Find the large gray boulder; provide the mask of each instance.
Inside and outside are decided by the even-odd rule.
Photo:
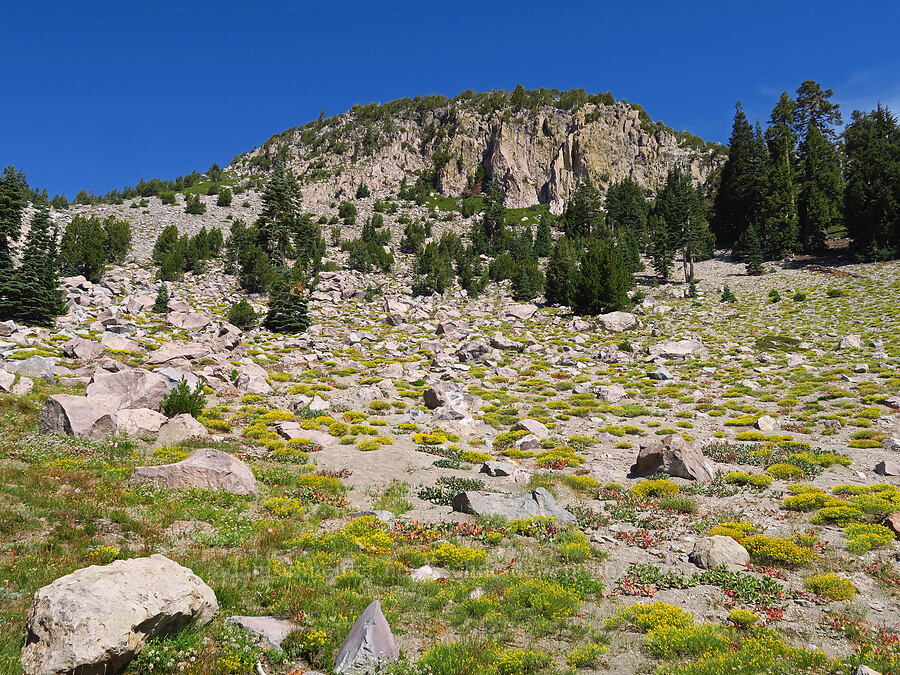
[[[21,654],[21,664],[26,675],[100,675],[119,671],[141,651],[150,639],[174,634],[192,623],[203,625],[210,622],[218,608],[214,592],[190,570],[159,554],[144,558],[117,561],[105,566],[91,566],[62,577],[36,591],[27,620],[27,638]]]
[[[271,385],[267,382],[268,372],[260,366],[254,363],[241,365],[235,382],[235,386],[242,391],[255,394],[266,394],[272,391]]]
[[[432,410],[446,406],[450,406],[465,409],[466,405],[465,400],[465,396],[459,384],[455,382],[450,382],[444,381],[437,384],[430,388],[425,390],[423,397],[424,402],[427,407]]]
[[[180,489],[197,488],[216,491],[225,491],[242,495],[255,494],[257,490],[256,480],[249,466],[231,455],[214,449],[205,448],[196,450],[187,458],[179,462],[164,465],[136,467],[132,478],[133,482],[150,484],[170,489]]]
[[[139,437],[157,434],[162,426],[167,420],[166,416],[159,412],[146,408],[118,410],[115,414],[115,420],[117,432],[126,434],[133,437]]]
[[[235,625],[254,636],[258,645],[264,649],[276,651],[280,649],[281,642],[291,633],[301,628],[299,624],[292,621],[269,616],[232,616],[225,620],[225,625]]]
[[[704,456],[696,443],[685,441],[680,435],[671,434],[656,443],[641,449],[638,455],[636,463],[631,467],[631,472],[637,476],[648,476],[658,473],[665,473],[671,476],[707,482],[714,478],[715,470],[713,466]]]
[[[75,358],[82,361],[92,361],[98,358],[104,352],[104,346],[98,342],[89,339],[81,338],[75,338],[70,340],[62,345],[62,350],[65,355],[71,358]]]
[[[696,541],[692,551],[689,555],[690,562],[704,569],[713,569],[724,565],[730,569],[742,568],[748,564],[750,560],[748,551],[734,539],[728,536],[718,535],[704,537]]]
[[[454,511],[483,516],[499,516],[508,520],[541,516],[553,517],[564,522],[574,523],[577,519],[571,513],[559,506],[553,496],[544,488],[540,488],[521,495],[475,491],[467,491],[456,495],[451,503]]]
[[[361,614],[340,647],[335,660],[334,672],[338,675],[345,673],[349,675],[371,675],[382,672],[386,664],[399,660],[399,651],[389,626],[382,612],[379,601],[375,600]]]
[[[10,392],[14,384],[16,378],[15,374],[14,374],[0,368],[0,392]]]
[[[46,381],[51,383],[55,381],[55,374],[54,372],[55,360],[49,357],[32,356],[15,364],[15,372],[21,376],[27,376],[33,378],[42,378]]]
[[[624,386],[617,383],[609,385],[602,385],[596,388],[595,391],[597,397],[606,402],[615,403],[628,396],[627,392]]]
[[[504,314],[510,317],[523,320],[530,319],[537,312],[538,308],[535,304],[514,304],[507,306],[504,310]]]
[[[43,434],[63,434],[96,440],[101,440],[108,435],[116,432],[115,409],[106,402],[88,397],[65,394],[55,394],[48,397],[42,411],[39,430]]]
[[[211,323],[211,316],[200,312],[183,312],[178,311],[171,312],[167,315],[166,319],[169,324],[175,327],[191,331],[197,331],[203,329]]]
[[[162,375],[148,370],[137,368],[128,368],[115,372],[99,369],[95,371],[85,392],[89,398],[103,401],[115,410],[139,408],[159,409],[161,401],[170,391],[168,380]]]
[[[547,438],[549,435],[549,429],[542,423],[537,420],[529,418],[524,418],[516,423],[512,428],[515,431],[525,431],[541,439]]]
[[[605,329],[611,332],[622,332],[636,327],[638,323],[637,319],[633,314],[626,312],[617,311],[597,316],[598,321],[602,324]]]
[[[156,442],[155,447],[160,447],[166,445],[172,445],[180,443],[191,438],[204,437],[208,435],[206,428],[198,421],[189,414],[180,414],[168,420],[160,427]]]
[[[457,358],[463,362],[476,362],[485,358],[490,353],[490,347],[484,338],[477,338],[461,345],[456,353]]]
[[[701,340],[697,339],[685,339],[683,340],[672,340],[666,341],[650,346],[647,351],[650,356],[654,358],[662,358],[669,359],[684,358],[698,353],[704,350],[704,346]]]

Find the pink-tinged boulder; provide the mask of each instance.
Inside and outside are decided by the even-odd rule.
[[[361,614],[342,643],[335,660],[334,673],[341,675],[345,673],[349,675],[361,675],[382,672],[386,664],[399,660],[399,651],[387,621],[382,612],[379,601],[375,600]]]
[[[156,442],[155,447],[160,447],[166,445],[175,445],[191,438],[200,437],[204,437],[208,435],[206,428],[198,421],[189,414],[180,414],[170,419],[162,425],[159,431]]]
[[[62,350],[65,355],[71,358],[75,358],[82,361],[92,361],[98,358],[104,352],[104,346],[98,342],[83,338],[75,338],[70,340],[62,345]]]
[[[116,432],[115,409],[106,402],[88,397],[65,394],[54,394],[47,398],[42,412],[39,429],[41,434],[64,434],[96,440],[101,440],[108,435]]]
[[[191,624],[204,625],[210,622],[218,609],[214,591],[190,570],[157,553],[149,557],[116,561],[108,565],[83,568],[60,578],[36,591],[27,620],[27,638],[21,653],[21,664],[26,675],[99,675],[118,672],[154,638],[172,635]]]
[[[118,433],[123,433],[133,437],[156,435],[168,418],[161,413],[147,408],[139,408],[137,409],[126,409],[118,411],[115,415],[116,428]]]
[[[206,448],[196,450],[187,458],[177,463],[155,466],[136,467],[132,480],[137,483],[145,483],[169,489],[182,489],[197,488],[216,491],[224,491],[242,495],[256,494],[257,489],[256,480],[249,466],[231,455],[214,449]]]
[[[715,475],[715,470],[711,462],[706,459],[696,443],[685,441],[680,435],[672,434],[665,437],[660,441],[640,450],[636,463],[631,467],[631,471],[634,475],[642,477],[648,476],[658,473],[665,473],[671,476],[706,482],[711,481]]]
[[[97,369],[87,387],[86,393],[89,398],[104,401],[116,410],[124,409],[143,408],[158,410],[161,402],[170,390],[168,381],[164,376],[145,369],[129,368],[114,372]]]

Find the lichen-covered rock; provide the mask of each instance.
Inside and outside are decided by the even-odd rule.
[[[192,623],[205,624],[211,620],[218,608],[214,592],[190,570],[159,554],[144,558],[117,561],[105,566],[91,566],[62,577],[36,591],[27,620],[27,637],[21,655],[22,670],[28,675],[101,675],[118,671],[143,649],[149,639],[176,633]]]
[[[86,391],[88,397],[95,400],[102,400],[115,410],[141,408],[158,410],[163,399],[170,391],[168,380],[160,374],[140,368],[126,368],[115,372],[99,369],[93,375]]]

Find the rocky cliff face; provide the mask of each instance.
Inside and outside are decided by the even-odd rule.
[[[602,189],[630,175],[651,195],[660,187],[668,171],[676,165],[689,172],[697,184],[705,181],[711,171],[723,161],[723,154],[694,142],[690,147],[666,126],[641,119],[641,112],[626,103],[586,104],[574,111],[545,106],[535,109],[508,107],[486,110],[483,106],[452,101],[428,110],[398,106],[374,116],[371,107],[357,108],[341,116],[308,124],[270,139],[261,148],[237,157],[230,168],[243,175],[266,171],[277,156],[288,164],[301,179],[305,200],[333,200],[339,191],[352,194],[362,180],[375,192],[394,192],[404,177],[411,183],[422,169],[435,170],[435,185],[442,195],[455,198],[467,193],[482,166],[485,179],[497,180],[505,190],[507,207],[518,208],[547,202],[554,213],[560,213],[579,182],[588,176]]]

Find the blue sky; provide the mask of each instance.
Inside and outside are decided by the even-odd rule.
[[[35,2],[7,2],[0,10],[0,40],[4,60],[0,106],[0,165],[12,164],[25,171],[31,184],[72,197],[83,187],[98,193],[153,177],[167,178],[228,161],[276,133],[315,118],[322,108],[328,115],[341,113],[354,104],[434,93],[452,96],[462,91],[523,86],[612,92],[617,98],[641,103],[653,118],[712,140],[727,142],[735,100],[740,97],[750,118],[765,121],[781,90],[793,91],[807,78],[834,89],[846,120],[853,108],[871,109],[879,100],[900,112],[900,57],[896,48],[900,4],[894,0],[845,2],[767,1],[744,3],[695,1],[667,2],[496,2],[406,1],[246,2],[190,0],[179,2]]]

